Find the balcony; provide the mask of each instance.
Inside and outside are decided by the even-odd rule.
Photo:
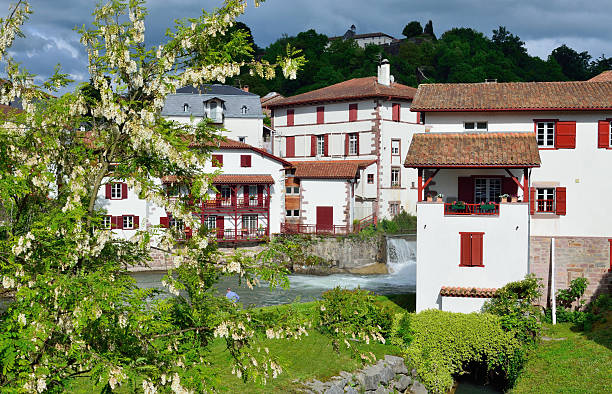
[[[267,195],[260,198],[231,198],[207,200],[197,204],[196,206],[201,207],[203,212],[218,211],[241,211],[264,210],[268,209],[270,204],[270,199]]]
[[[254,242],[265,241],[268,237],[268,232],[267,228],[260,228],[258,229],[219,229],[215,230],[217,242],[221,243],[234,242]]]
[[[315,235],[338,236],[350,234],[350,230],[349,226],[343,225],[327,225],[307,224],[281,223],[281,234],[306,234]]]
[[[498,216],[499,212],[500,204],[496,203],[488,203],[472,204],[460,202],[454,202],[452,203],[444,203],[444,215],[481,215]]]

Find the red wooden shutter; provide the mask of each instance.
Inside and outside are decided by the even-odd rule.
[[[610,121],[600,120],[598,123],[598,148],[606,148],[610,147],[611,130]]]
[[[123,216],[118,216],[117,218],[116,216],[117,224],[117,229],[123,229]]]
[[[160,225],[165,228],[168,228],[169,226],[169,217],[161,217],[160,220]]]
[[[185,231],[185,233],[186,239],[190,239],[192,236],[192,229],[190,227],[186,227],[184,231]]]
[[[240,160],[241,167],[251,167],[251,156],[249,155],[241,155]]]
[[[294,110],[292,109],[288,109],[287,112],[287,126],[293,126],[294,124]]]
[[[400,109],[401,107],[399,103],[393,103],[392,106],[392,120],[398,122],[400,121]]]
[[[111,218],[111,229],[116,229],[117,227],[117,217],[113,216],[109,217]]]
[[[259,206],[263,206],[263,185],[258,185],[258,189],[257,187],[258,193],[258,202]]]
[[[317,106],[316,112],[317,110],[317,124],[323,124],[324,122],[324,107],[322,106],[318,107]]]
[[[358,155],[360,154],[359,145],[360,147],[359,142],[359,133],[356,133],[356,154]]]
[[[345,156],[348,156],[349,154],[349,142],[350,134],[346,133],[348,134],[345,134]]]
[[[312,135],[311,138],[311,156],[316,156],[317,150],[317,137],[316,135]]]
[[[291,136],[286,138],[286,157],[294,157],[295,155],[295,136]]]
[[[555,138],[555,147],[562,149],[574,149],[576,145],[576,121],[561,121],[556,123]]]
[[[107,183],[105,186],[105,197],[106,199],[110,199],[111,197],[111,183]]]
[[[555,190],[556,213],[558,215],[566,215],[566,187],[557,187]]]
[[[505,177],[503,178],[502,187],[502,194],[508,194],[511,196],[516,196],[518,192],[518,186],[511,177]]]
[[[349,104],[349,122],[352,122],[357,121],[358,108],[358,104]]]
[[[530,213],[532,216],[535,212],[536,201],[536,189],[533,187],[531,187],[529,193],[530,209]]]
[[[471,177],[458,177],[458,200],[467,203],[473,203],[474,199],[474,179]]]
[[[329,136],[330,135],[326,134],[324,136],[324,156],[329,156]]]
[[[128,188],[126,183],[121,183],[121,191],[122,195],[121,199],[127,199],[128,197]]]
[[[416,114],[416,119],[418,120],[415,122],[420,124],[421,122],[421,114],[422,113],[418,112]]]
[[[471,233],[471,266],[483,266],[483,233]]]
[[[134,229],[138,229],[139,227],[139,216],[135,216],[134,214],[133,219],[133,227]]]
[[[460,266],[471,266],[472,262],[471,255],[471,240],[470,233],[460,233]]]
[[[214,154],[213,153],[212,158],[213,167],[222,167],[223,165],[223,155],[218,154]]]

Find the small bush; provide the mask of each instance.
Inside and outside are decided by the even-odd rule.
[[[467,314],[444,312],[436,310],[427,310],[410,317],[409,330],[413,337],[411,344],[406,351],[407,359],[416,370],[421,381],[431,393],[446,393],[453,385],[453,376],[469,373],[486,378],[502,386],[508,387],[513,384],[526,359],[526,351],[512,333],[503,329],[500,316],[476,313]]]
[[[579,277],[571,281],[569,287],[566,289],[561,289],[557,291],[556,300],[557,305],[563,308],[571,309],[572,305],[582,297],[589,283],[587,279],[583,277]],[[580,308],[584,302],[577,304],[576,309]]]
[[[398,327],[396,335],[402,342],[404,346],[409,346],[414,338],[414,333],[411,328],[410,321],[410,313],[405,313],[399,321]]]

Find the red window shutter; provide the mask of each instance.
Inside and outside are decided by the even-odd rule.
[[[350,134],[345,134],[345,156],[348,156],[349,154],[349,142]]]
[[[561,149],[574,149],[576,145],[576,121],[560,121],[556,123],[555,138],[555,147]]]
[[[358,155],[360,154],[359,145],[360,147],[359,142],[359,133],[356,133],[356,154]]]
[[[286,157],[295,157],[295,136],[291,136],[286,138]]]
[[[111,220],[111,229],[116,229],[117,227],[117,217],[114,216],[110,216]]]
[[[121,183],[121,187],[122,199],[127,199],[128,197],[128,188],[126,183]]]
[[[222,167],[223,165],[223,155],[217,154],[213,154],[212,157],[212,161],[213,167]]]
[[[249,155],[241,155],[240,159],[241,167],[251,167],[251,156]]]
[[[218,230],[224,230],[224,216],[217,216],[216,219],[216,226]]]
[[[483,233],[471,233],[471,266],[483,266]]]
[[[123,216],[118,216],[116,217],[117,223],[117,229],[123,229]]]
[[[292,109],[288,109],[287,112],[287,126],[293,126],[294,124],[294,110]]]
[[[110,199],[111,197],[111,183],[107,183],[105,186],[105,197],[106,199]]]
[[[532,216],[535,212],[536,201],[536,189],[533,187],[531,187],[529,193],[530,209],[530,213]]]
[[[398,122],[400,121],[400,109],[401,107],[399,103],[393,103],[392,106],[392,120]]]
[[[133,219],[133,223],[134,229],[138,229],[139,227],[139,216],[135,216],[134,214]]]
[[[169,217],[161,217],[160,220],[160,225],[165,228],[168,228],[169,226]]]
[[[258,203],[261,207],[263,204],[263,187],[262,185],[258,185]]]
[[[323,124],[324,122],[324,107],[322,106],[318,107],[317,106],[316,112],[317,110],[317,124]]]
[[[192,237],[192,229],[190,227],[186,227],[185,230],[185,235],[187,239],[193,238]]]
[[[566,215],[566,187],[557,187],[555,190],[556,213],[558,215]]]
[[[418,112],[416,114],[417,121],[415,122],[420,124],[421,122],[421,114],[422,113]]]
[[[507,194],[511,196],[516,196],[518,192],[518,186],[511,177],[505,177],[503,178],[502,187],[502,194]]]
[[[458,200],[467,203],[473,203],[474,199],[474,179],[471,177],[458,177]]]
[[[352,122],[357,121],[358,108],[358,104],[350,104],[349,107],[349,122]]]
[[[316,135],[312,135],[311,138],[311,156],[316,156],[317,150],[317,137]]]
[[[330,135],[326,134],[324,136],[324,156],[329,156],[329,136]]]
[[[598,148],[606,148],[610,147],[611,131],[611,121],[600,120],[598,123]]]
[[[471,240],[470,233],[460,233],[461,240],[460,241],[460,266],[471,266],[472,261],[471,256]]]

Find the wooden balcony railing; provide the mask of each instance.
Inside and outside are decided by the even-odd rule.
[[[220,229],[216,230],[216,236],[217,242],[239,242],[260,241],[266,239],[268,232],[266,228],[250,229]]]
[[[550,213],[555,212],[554,205],[554,199],[537,199],[536,202],[537,212],[541,212]]]
[[[499,204],[495,203],[486,203],[476,204],[460,203],[454,202],[456,203],[444,203],[444,215],[485,215],[494,216],[499,215]]]
[[[265,208],[269,207],[270,201],[269,197],[263,197],[254,199],[246,198],[231,198],[223,199],[207,200],[197,205],[205,209],[231,209],[254,208]]]
[[[304,224],[285,223],[281,223],[281,233],[286,234],[301,234],[324,235],[330,235],[334,236],[343,235],[347,235],[350,231],[349,226],[343,225],[326,225]]]

